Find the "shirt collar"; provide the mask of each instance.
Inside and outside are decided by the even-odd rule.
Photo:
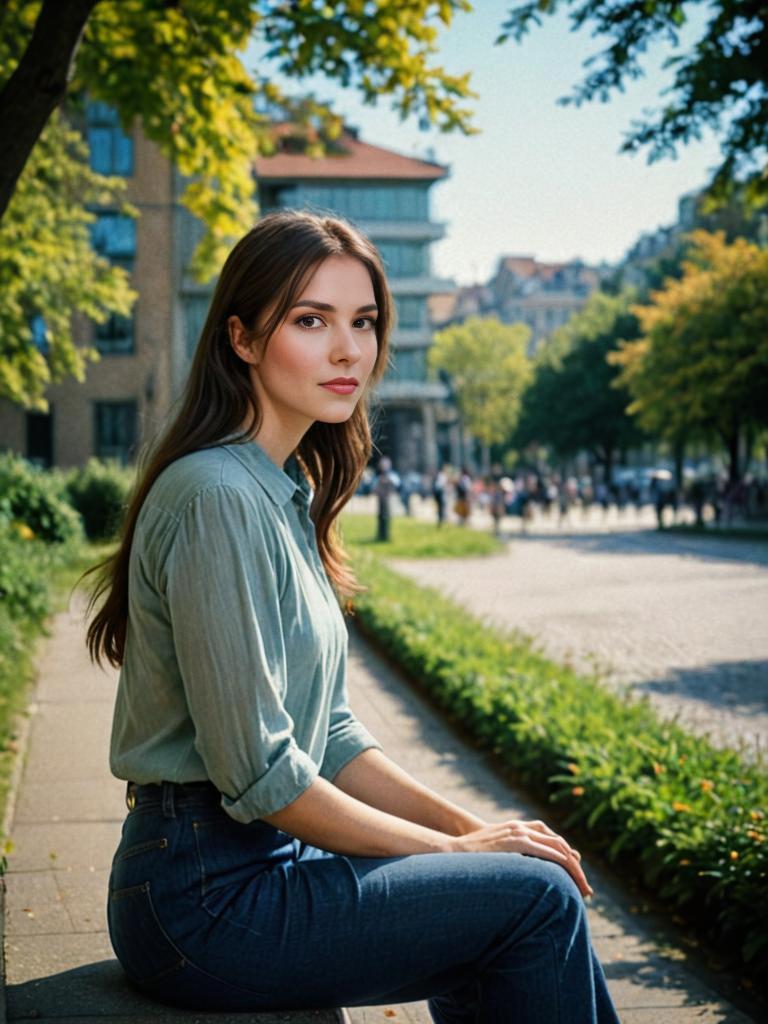
[[[309,481],[302,471],[294,453],[290,455],[282,469],[269,457],[263,447],[253,439],[238,443],[231,443],[225,438],[222,443],[244,466],[262,487],[274,504],[282,506],[294,498],[303,504],[310,505],[311,489]]]

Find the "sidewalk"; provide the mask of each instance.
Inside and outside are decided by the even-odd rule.
[[[325,1024],[339,1019],[334,1013],[204,1014],[171,1010],[139,998],[124,982],[107,937],[104,906],[109,866],[124,814],[124,784],[108,775],[107,748],[116,673],[103,674],[88,663],[78,613],[58,614],[40,662],[40,680],[32,707],[26,761],[14,808],[11,835],[15,848],[8,858],[5,933],[8,1021],[33,1018],[44,1023],[108,1019],[111,1024],[140,1024],[151,1021],[241,1024]],[[546,810],[533,805],[495,774],[486,756],[468,748],[436,712],[353,632],[350,639],[349,687],[353,709],[381,741],[388,755],[425,783],[490,821],[510,817],[546,817]],[[590,913],[593,936],[623,1022],[641,1024],[745,1024],[755,1020],[716,996],[679,949],[663,954],[658,943],[658,922],[630,912],[629,899],[594,867],[586,867],[596,893]],[[381,1024],[392,1020],[410,1024],[431,1024],[424,1002],[349,1010],[351,1024]]]

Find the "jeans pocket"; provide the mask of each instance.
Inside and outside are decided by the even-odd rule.
[[[110,891],[108,905],[108,922],[110,937],[116,956],[129,977],[140,986],[146,987],[185,967],[186,959],[167,934],[158,917],[152,900],[149,881],[127,888]]]

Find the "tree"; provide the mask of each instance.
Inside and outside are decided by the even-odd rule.
[[[768,201],[768,168],[765,161],[768,142],[768,16],[764,0],[714,0],[709,6],[713,14],[689,53],[669,56],[663,66],[675,71],[668,101],[646,121],[634,122],[620,150],[633,153],[642,147],[650,147],[650,161],[675,154],[678,145],[699,138],[704,127],[710,127],[722,137],[723,160],[710,182],[709,199],[714,206],[732,195],[740,180],[745,186],[746,201],[756,204]],[[680,32],[687,20],[686,12],[697,2],[648,0],[529,0],[511,9],[497,43],[512,38],[520,42],[533,23],[541,24],[542,18],[568,6],[573,30],[589,25],[593,33],[609,37],[608,48],[590,57],[584,66],[591,69],[569,97],[561,98],[560,103],[578,105],[596,98],[606,102],[614,90],[623,90],[625,80],[642,76],[641,57],[653,42],[661,40],[678,46]]]
[[[0,214],[4,212],[16,182],[51,112],[67,96],[89,95],[116,107],[126,129],[139,117],[144,131],[191,181],[182,200],[209,228],[198,257],[198,270],[211,272],[229,245],[254,218],[252,164],[255,154],[272,152],[269,118],[254,109],[257,99],[308,125],[314,118],[328,140],[338,136],[342,122],[323,104],[310,99],[293,100],[267,79],[250,74],[238,55],[256,33],[269,42],[268,58],[276,60],[281,71],[298,79],[317,71],[361,89],[367,102],[388,93],[403,117],[415,112],[423,123],[471,131],[467,111],[456,104],[469,95],[468,75],[452,76],[433,63],[438,24],[449,25],[455,11],[471,9],[467,0],[377,0],[375,16],[363,0],[321,5],[312,0],[281,4],[258,0],[7,0],[0,16]]]
[[[692,246],[680,280],[669,278],[662,289],[650,293],[651,304],[632,307],[641,325],[641,337],[623,342],[608,361],[620,368],[617,384],[628,388],[633,398],[628,410],[647,429],[673,441],[682,435],[719,436],[729,454],[729,479],[733,483],[740,479],[740,445],[743,434],[768,425],[768,251],[739,238],[728,244],[724,232],[695,231],[691,236]]]
[[[531,330],[523,325],[504,325],[495,318],[470,317],[464,323],[450,326],[437,333],[428,354],[428,362],[431,368],[444,371],[450,375],[460,415],[466,428],[481,442],[490,445],[504,440],[514,428],[519,415],[521,398],[531,374],[530,363],[526,355],[526,347]]]
[[[523,413],[513,441],[517,447],[527,447],[530,443],[547,444],[558,458],[567,458],[583,451],[590,452],[595,461],[603,466],[605,478],[610,481],[617,452],[641,443],[645,437],[626,411],[629,394],[612,386],[619,373],[606,362],[607,353],[616,350],[621,339],[634,336],[638,330],[637,320],[628,309],[634,293],[626,291],[616,296],[595,292],[586,303],[540,350],[535,362],[535,376],[523,399]]]
[[[0,7],[0,277],[0,395],[30,407],[45,409],[45,386],[71,373],[81,380],[86,362],[98,354],[73,345],[68,316],[78,311],[99,322],[112,313],[127,313],[131,295],[124,275],[87,249],[88,225],[95,218],[85,207],[114,199],[117,184],[92,174],[77,129],[87,97],[114,106],[126,131],[139,119],[144,133],[171,159],[188,183],[181,201],[207,227],[192,264],[200,280],[211,277],[232,244],[257,216],[252,169],[255,156],[273,152],[272,120],[289,119],[312,138],[306,152],[319,155],[342,128],[341,119],[312,96],[289,97],[266,78],[249,73],[238,55],[255,33],[269,41],[269,57],[296,79],[317,71],[361,89],[369,103],[388,93],[403,117],[414,113],[422,124],[434,122],[443,130],[473,131],[460,101],[471,94],[467,76],[450,76],[433,62],[438,25],[449,25],[455,12],[470,9],[467,0],[413,0],[405,6],[393,0],[377,0],[375,17],[364,0],[354,0],[323,6],[311,0],[282,4],[257,0],[6,0]],[[70,125],[66,129],[58,116],[63,104]]]
[[[86,205],[119,205],[123,182],[92,173],[81,136],[67,128],[58,115],[54,113],[22,175],[8,210],[0,225],[0,395],[29,408],[47,409],[43,396],[46,385],[72,375],[83,381],[87,361],[100,358],[94,349],[75,347],[72,336],[72,311],[102,323],[112,313],[127,315],[135,297],[125,272],[97,254],[91,243],[90,225],[97,219]]]

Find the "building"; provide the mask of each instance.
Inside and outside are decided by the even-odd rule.
[[[533,356],[545,338],[569,320],[585,303],[600,282],[600,270],[586,266],[580,259],[562,263],[542,263],[530,256],[513,255],[502,257],[488,287],[493,296],[493,310],[503,323],[525,323],[532,330],[527,353]]]
[[[131,318],[114,317],[100,327],[83,320],[74,326],[77,344],[96,346],[102,359],[89,366],[84,384],[71,379],[49,388],[49,413],[29,413],[7,402],[0,402],[0,447],[16,451],[41,464],[65,466],[80,465],[91,455],[128,461],[162,428],[175,398],[180,394],[210,302],[214,284],[197,282],[188,268],[203,226],[178,202],[185,183],[156,147],[137,129],[130,138],[123,134],[114,113],[100,103],[89,106],[87,130],[93,169],[127,177],[127,199],[141,211],[136,221],[113,210],[99,210],[92,243],[109,258],[127,268],[139,297]],[[323,159],[308,158],[288,125],[276,125],[279,147],[274,156],[256,159],[254,169],[262,212],[289,207],[337,213],[356,223],[376,243],[387,267],[399,318],[392,340],[392,366],[374,396],[374,441],[379,453],[389,455],[400,472],[432,470],[452,446],[440,434],[452,430],[453,412],[444,406],[449,390],[428,373],[426,354],[432,338],[426,298],[433,292],[449,289],[452,283],[436,279],[431,272],[430,245],[444,234],[444,226],[431,220],[429,189],[447,174],[446,167],[362,142],[350,127]]]

